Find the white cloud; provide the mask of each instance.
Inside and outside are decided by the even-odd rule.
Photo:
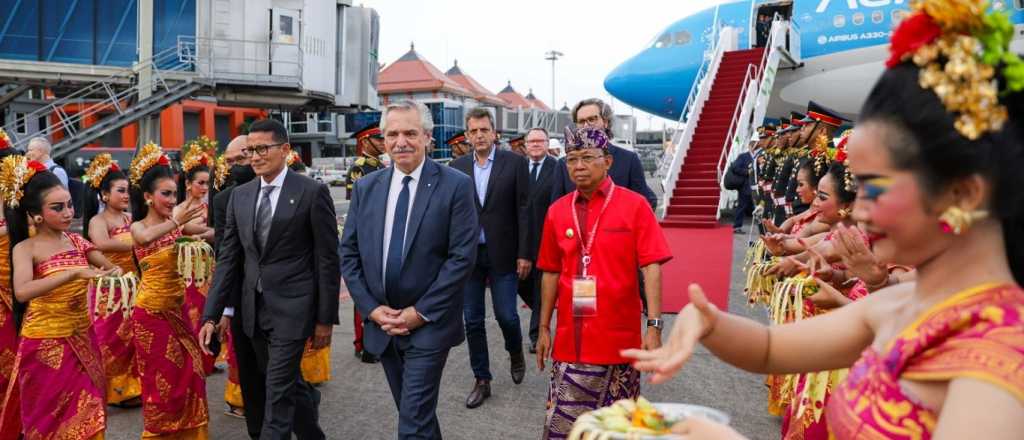
[[[380,15],[381,25],[379,58],[384,63],[391,63],[408,51],[410,43],[414,41],[416,51],[444,73],[457,58],[460,68],[496,94],[510,79],[514,88],[524,95],[532,88],[536,96],[551,105],[551,63],[544,59],[545,52],[554,49],[566,55],[556,63],[556,108],[595,96],[608,100],[610,96],[603,88],[604,77],[620,63],[639,52],[663,28],[684,17],[721,1],[707,0],[631,0],[627,2],[536,0],[505,1],[433,0],[363,0],[362,5],[376,9]],[[648,129],[648,115],[636,109],[639,130]],[[632,109],[624,104],[615,102],[616,112],[629,113]],[[653,127],[658,129],[664,119],[655,117]]]

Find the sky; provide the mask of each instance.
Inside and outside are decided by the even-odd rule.
[[[551,107],[560,108],[567,102],[570,107],[580,100],[595,96],[612,103],[617,114],[634,114],[638,130],[659,129],[666,124],[674,126],[674,122],[648,114],[612,99],[603,86],[604,77],[617,66],[646,47],[660,31],[680,19],[723,0],[630,0],[626,2],[567,0],[362,0],[353,3],[373,8],[379,13],[381,26],[379,60],[388,65],[408,51],[412,42],[419,54],[445,73],[457,59],[460,68],[494,93],[499,92],[510,81],[514,89],[525,96],[532,88],[535,95]],[[554,49],[565,54],[555,65],[555,105],[551,106],[552,94],[552,66],[544,54]]]

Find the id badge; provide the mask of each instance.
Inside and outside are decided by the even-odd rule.
[[[591,317],[597,315],[596,278],[592,276],[578,276],[573,279],[572,289],[573,297],[573,317]]]

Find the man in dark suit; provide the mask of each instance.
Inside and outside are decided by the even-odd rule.
[[[474,264],[478,232],[472,180],[459,172],[426,159],[426,150],[433,125],[429,110],[422,104],[404,100],[388,106],[382,114],[381,128],[385,137],[385,148],[393,162],[392,166],[366,176],[355,183],[342,238],[342,271],[357,310],[365,317],[364,349],[380,358],[399,414],[398,439],[441,439],[441,433],[436,414],[440,381],[449,350],[464,340],[462,314],[463,288]]]
[[[608,174],[615,184],[629,189],[642,195],[647,199],[653,210],[657,208],[657,199],[653,191],[648,187],[639,157],[636,153],[614,145],[609,145],[608,151],[612,159],[612,164]],[[613,113],[611,107],[598,98],[590,98],[582,101],[575,105],[572,112],[573,119],[578,127],[589,126],[605,130],[608,137],[612,138],[612,125]],[[560,160],[550,199],[552,203],[563,196],[575,190],[575,185],[570,178],[564,158]]]
[[[528,220],[528,232],[531,260],[536,261],[545,218],[550,202],[550,194],[552,190],[555,172],[558,165],[558,160],[549,156],[549,134],[544,128],[533,128],[525,135],[525,150],[528,161],[529,183],[529,192],[527,204]],[[539,329],[540,295],[540,274],[534,266],[528,277],[520,283],[520,295],[532,310],[529,326],[530,353],[535,353]]]
[[[474,183],[474,195],[480,222],[476,225],[479,237],[475,267],[465,289],[464,315],[471,365],[475,378],[474,386],[466,400],[467,408],[478,408],[490,395],[491,376],[485,322],[485,291],[489,281],[494,314],[504,337],[506,351],[510,357],[510,372],[515,384],[521,383],[526,373],[521,328],[517,310],[517,280],[525,279],[531,268],[530,251],[526,205],[529,188],[529,178],[525,156],[497,148],[497,138],[490,110],[478,106],[466,114],[466,135],[473,147],[473,153],[452,161],[451,166],[471,177]]]
[[[237,417],[240,411],[244,414],[249,435],[253,439],[259,439],[265,409],[264,378],[258,367],[257,357],[250,340],[245,334],[241,317],[233,319],[235,312],[241,305],[241,285],[237,283],[231,291],[221,320],[217,327],[220,333],[220,342],[226,340],[226,332],[229,327],[232,333],[232,347],[235,352],[239,386],[246,409],[229,407],[229,414]],[[227,208],[233,190],[239,186],[249,182],[256,177],[249,160],[243,153],[247,140],[245,134],[235,138],[229,143],[224,152],[225,163],[229,167],[228,186],[217,193],[210,205],[210,218],[215,231],[213,249],[218,250],[223,235]]]
[[[325,439],[318,421],[319,392],[301,378],[300,365],[306,341],[311,337],[314,350],[330,344],[332,326],[338,324],[338,300],[340,280],[337,246],[337,227],[333,201],[326,186],[300,174],[287,170],[286,159],[291,149],[285,128],[275,120],[260,120],[251,125],[244,151],[259,178],[234,189],[227,207],[213,284],[209,292],[199,337],[205,351],[209,351],[209,342],[233,290],[241,286],[240,310],[236,310],[257,357],[258,369],[265,377],[265,410],[260,439],[290,439],[293,429],[299,439]]]

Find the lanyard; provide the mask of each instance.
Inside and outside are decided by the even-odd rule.
[[[587,269],[591,261],[590,252],[592,248],[600,220],[609,204],[612,198],[616,185],[612,181],[609,190],[602,207],[585,242],[583,240],[582,234],[580,234],[580,238],[583,268],[583,276],[587,276]],[[572,201],[572,209],[574,224],[577,231],[582,232],[576,208],[576,204],[579,196],[578,188],[573,194]]]

